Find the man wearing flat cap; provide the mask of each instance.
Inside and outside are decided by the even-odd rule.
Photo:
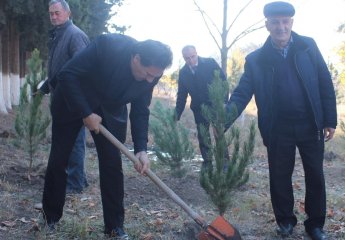
[[[291,30],[293,25],[294,8],[289,2],[271,2],[264,6],[265,23],[269,36],[263,46],[247,56],[243,74],[226,107],[229,112],[236,108],[239,116],[254,95],[258,111],[258,126],[268,155],[271,201],[278,227],[277,233],[283,237],[287,237],[293,234],[293,228],[297,223],[297,219],[294,213],[294,200],[292,182],[292,175],[294,170],[296,149],[298,150],[301,157],[305,175],[305,211],[308,217],[304,222],[305,230],[313,240],[323,240],[328,238],[323,230],[326,212],[326,194],[323,167],[324,144],[333,138],[337,122],[336,100],[334,88],[328,68],[315,42],[312,38],[299,35]],[[227,126],[231,125],[234,121],[229,119]]]
[[[294,8],[290,3],[284,2],[271,2],[273,3],[266,4],[264,7],[264,16],[267,18],[277,16],[284,16],[293,17],[295,13],[295,9]]]

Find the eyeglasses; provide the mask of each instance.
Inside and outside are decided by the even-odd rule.
[[[196,58],[198,56],[196,55],[192,55],[190,56],[184,56],[185,61],[191,60]]]

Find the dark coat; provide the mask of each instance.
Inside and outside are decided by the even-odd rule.
[[[178,88],[176,104],[176,109],[177,119],[179,119],[185,107],[186,101],[188,94],[191,96],[191,108],[194,112],[196,111],[201,112],[201,105],[205,104],[209,105],[210,103],[208,91],[208,87],[212,82],[215,76],[215,71],[218,69],[221,79],[226,82],[226,78],[222,70],[213,58],[206,58],[198,57],[198,65],[195,74],[193,74],[189,66],[186,64],[183,66],[179,73]],[[228,94],[226,94],[225,103],[228,99]]]
[[[151,101],[153,88],[157,83],[159,78],[154,79],[152,83],[145,81],[139,81],[135,80],[130,67],[132,55],[132,48],[137,42],[136,40],[127,36],[116,34],[109,34],[105,35],[101,35],[84,50],[78,54],[65,65],[58,75],[58,83],[52,99],[51,110],[54,121],[63,122],[70,121],[87,117],[96,110],[101,108],[118,120],[121,118],[126,122],[127,116],[126,104],[131,103],[131,108],[130,117],[132,134],[134,146],[136,152],[146,150],[148,137],[148,131],[149,107]]]
[[[315,42],[312,38],[298,35],[292,31],[293,42],[295,51],[293,58],[298,77],[301,81],[306,93],[309,106],[311,106],[313,120],[318,131],[322,131],[326,127],[336,128],[337,122],[336,100],[335,93],[330,73],[324,60]],[[237,113],[239,116],[254,95],[258,111],[258,126],[262,136],[265,145],[267,145],[270,136],[270,132],[275,121],[277,112],[274,106],[275,101],[274,76],[274,71],[273,64],[268,56],[271,45],[271,40],[269,36],[263,47],[253,52],[246,57],[245,70],[227,105],[228,112],[233,108],[237,108]],[[228,125],[229,127],[234,119],[232,119]]]
[[[40,90],[46,94],[50,92],[49,84],[51,88],[55,88],[57,79],[56,78],[58,73],[66,62],[70,59],[77,53],[83,49],[89,44],[89,40],[87,36],[83,31],[73,24],[71,20],[69,20],[61,26],[58,26],[53,29],[49,31],[49,38],[48,47],[49,51],[48,62],[48,77],[40,89]]]

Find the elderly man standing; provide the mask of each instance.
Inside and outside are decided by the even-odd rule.
[[[287,2],[272,2],[264,6],[264,14],[266,18],[266,27],[270,35],[263,46],[246,57],[245,70],[227,105],[228,112],[235,107],[240,115],[254,94],[258,110],[258,124],[264,144],[267,148],[269,168],[271,201],[278,226],[277,233],[284,237],[290,236],[297,221],[294,211],[294,199],[292,183],[292,175],[295,163],[296,148],[298,148],[304,168],[306,189],[305,202],[305,210],[308,218],[304,222],[305,229],[313,240],[323,240],[328,238],[323,230],[326,213],[326,193],[323,169],[324,142],[333,138],[337,122],[336,101],[334,88],[328,68],[315,42],[312,38],[299,35],[292,30],[295,8]]]
[[[51,23],[54,27],[49,33],[49,40],[48,45],[49,49],[48,70],[48,78],[39,90],[46,94],[50,93],[53,94],[57,83],[57,75],[65,63],[88,45],[89,40],[86,34],[76,26],[72,22],[69,18],[71,13],[68,3],[64,0],[53,0],[49,2],[49,14]],[[69,158],[68,165],[66,169],[67,175],[68,175],[66,189],[67,193],[81,193],[88,185],[84,168],[85,150],[85,128],[83,127],[80,131],[77,138],[72,152]]]

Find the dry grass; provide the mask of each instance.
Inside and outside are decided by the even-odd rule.
[[[25,177],[25,153],[11,145],[11,138],[0,139],[0,239],[12,240],[26,239],[107,239],[103,233],[103,220],[99,187],[97,155],[90,142],[87,151],[87,175],[90,186],[85,192],[79,195],[73,195],[67,196],[64,211],[64,215],[59,224],[57,231],[52,233],[43,229],[41,213],[33,208],[34,204],[40,202],[42,194],[44,170],[40,164],[45,165],[48,154],[48,143],[44,143],[40,150],[34,176],[30,183]],[[191,218],[149,180],[139,175],[133,170],[132,163],[125,158],[123,162],[125,178],[125,202],[126,216],[125,223],[126,229],[131,239],[146,240],[172,239],[187,240],[194,239],[200,229]],[[225,217],[240,230],[244,240],[270,240],[279,239],[275,232],[276,226],[270,202],[269,190],[268,169],[265,149],[258,135],[254,155],[254,159],[250,167],[250,181],[238,191],[234,193],[232,208],[226,213]],[[326,151],[329,155],[325,162],[325,171],[328,193],[328,214],[325,228],[331,240],[340,239],[345,239],[345,197],[343,187],[345,181],[344,140],[340,138],[345,134],[338,131],[334,140],[326,144]],[[172,178],[166,168],[158,163],[153,163],[152,170],[192,208],[210,222],[217,216],[217,212],[200,186],[198,179],[198,172],[190,171],[184,179]],[[298,156],[293,179],[296,203],[295,211],[299,221],[290,240],[307,239],[303,226],[304,214],[304,174],[300,160]],[[183,114],[181,121],[191,130],[191,140],[197,152],[199,151],[192,112],[187,108]],[[250,120],[255,118],[255,104],[251,103],[246,112],[246,118],[237,120],[237,125],[245,132]],[[160,95],[159,100],[163,101],[168,106],[174,106],[170,99]],[[11,129],[2,121],[9,121],[1,116],[2,122],[0,130]],[[188,163],[195,169],[199,163]],[[149,145],[153,143],[151,136]]]

